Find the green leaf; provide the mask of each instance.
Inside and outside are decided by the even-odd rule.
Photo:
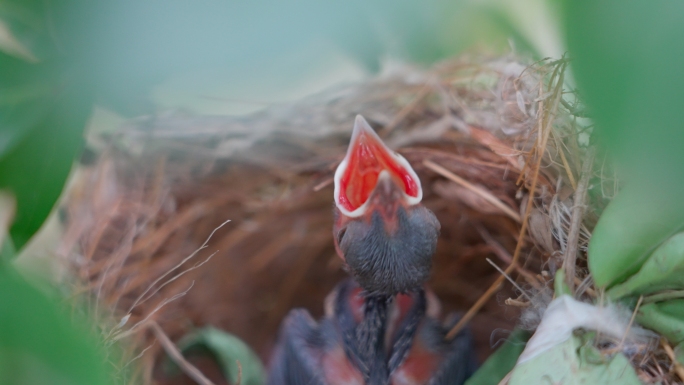
[[[680,106],[684,97],[684,50],[680,47],[684,38],[684,1],[605,0],[597,1],[583,1],[565,0],[564,5],[564,23],[569,51],[578,88],[591,111],[600,141],[617,159],[624,179],[644,185],[656,185],[662,189],[674,189],[683,192],[684,180],[681,176],[681,166],[684,162],[684,152],[681,147],[684,142],[684,109]]]
[[[202,348],[206,349],[216,357],[224,375],[233,384],[237,383],[239,371],[237,361],[239,361],[242,369],[241,385],[263,385],[265,382],[265,370],[258,356],[241,340],[233,335],[212,327],[205,327],[192,333],[180,340],[178,344],[180,349],[185,353],[194,348]]]
[[[49,111],[50,102],[59,91],[62,86],[58,81],[55,70],[52,66],[43,64],[31,64],[19,59],[0,53],[0,158],[9,151],[23,139]]]
[[[595,130],[598,140],[616,159],[621,178],[629,184],[630,192],[622,191],[599,220],[589,246],[589,265],[598,286],[608,286],[621,281],[637,271],[648,255],[657,245],[682,228],[684,220],[684,180],[681,176],[681,166],[684,162],[684,109],[680,106],[684,97],[684,50],[680,48],[684,37],[684,2],[678,1],[651,2],[636,0],[566,1],[564,3],[563,21],[577,86],[596,123]]]
[[[39,45],[46,40],[47,28],[44,17],[41,16],[44,12],[43,5],[40,1],[32,0],[3,0],[0,4],[0,30],[4,32],[0,38],[0,50],[6,53],[30,62],[37,62],[39,54],[36,52]]]
[[[20,249],[40,227],[49,214],[61,192],[72,165],[73,160],[81,147],[86,122],[91,112],[91,93],[77,76],[50,79],[50,70],[23,63],[17,64],[14,59],[0,56],[0,65],[8,64],[15,75],[27,78],[34,77],[46,83],[40,84],[35,81],[24,83],[8,78],[8,74],[0,74],[0,80],[5,84],[11,81],[19,85],[2,88],[0,95],[0,189],[7,189],[15,195],[17,202],[17,213],[10,233],[16,249]]]
[[[26,138],[29,133],[44,119],[49,112],[50,104],[49,94],[51,89],[47,87],[34,87],[30,85],[22,87],[6,88],[0,91],[0,158],[5,155]]]
[[[0,261],[4,262],[13,260],[16,256],[16,250],[11,239],[11,238],[5,236],[0,247]]]
[[[609,362],[608,357],[604,356],[594,345],[594,340],[597,333],[594,331],[589,331],[578,336],[581,344],[577,352],[579,356],[580,362],[596,365],[604,365]]]
[[[66,62],[75,62],[56,46],[65,43],[63,31],[67,21],[60,18],[68,6],[61,3],[48,3],[38,0],[8,0],[0,2],[0,28],[9,27],[13,39],[22,41],[31,51],[30,56],[39,56],[41,60],[25,60],[25,55],[9,55],[0,51],[0,189],[7,190],[14,194],[17,202],[17,211],[10,233],[14,246],[20,250],[40,227],[49,214],[60,195],[76,154],[81,147],[86,121],[91,112],[92,98],[91,85],[83,71],[67,70]]]
[[[601,287],[607,287],[623,281],[640,269],[650,255],[659,245],[684,227],[684,200],[666,191],[651,191],[643,186],[631,184],[625,187],[605,209],[594,229],[588,248],[588,266],[597,285]]]
[[[522,330],[515,330],[503,345],[492,354],[485,362],[465,383],[465,385],[481,385],[498,384],[513,368],[519,356],[524,349],[526,341],[530,338],[529,332]]]
[[[684,288],[684,233],[678,233],[659,246],[648,258],[639,271],[626,281],[613,287],[607,291],[608,296],[613,299],[618,299],[630,295],[643,295],[671,289],[680,289]]]
[[[40,227],[52,209],[62,190],[76,153],[81,147],[83,130],[90,109],[71,110],[62,103],[57,103],[40,123],[36,125],[35,130],[0,160],[0,188],[6,188],[14,192],[17,200],[17,215],[10,232],[16,248],[21,248]]]
[[[568,295],[572,297],[573,293],[565,281],[565,269],[561,268],[557,270],[554,279],[554,292],[556,297],[559,297],[563,295]]]
[[[560,384],[566,385],[603,384],[639,385],[642,384],[628,360],[624,355],[618,354],[599,363],[595,362],[594,358],[599,356],[597,351],[590,354],[585,350],[594,348],[576,336],[527,361],[518,364],[514,369],[508,385],[537,385]],[[578,357],[578,350],[583,354]],[[592,356],[591,360],[585,359]]]
[[[109,374],[105,368],[105,356],[96,346],[96,339],[88,334],[89,329],[82,324],[74,325],[57,308],[55,304],[27,283],[6,263],[0,263],[0,310],[0,351],[0,376],[3,384],[24,385],[43,384],[66,385],[104,385],[111,384]]]
[[[636,321],[643,326],[653,330],[664,336],[672,343],[677,344],[684,342],[684,300],[677,299],[656,303],[642,305],[636,315]]]
[[[13,196],[5,191],[0,190],[0,263],[3,263],[7,261],[11,261],[16,256],[16,251],[8,233],[9,227],[15,214],[16,208],[16,202]]]

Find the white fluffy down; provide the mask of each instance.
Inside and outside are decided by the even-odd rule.
[[[652,337],[652,333],[633,325],[629,327],[630,314],[614,305],[602,306],[597,306],[578,301],[568,295],[564,295],[555,299],[549,304],[535,333],[528,342],[525,349],[518,359],[518,364],[528,361],[559,344],[569,339],[572,335],[573,330],[580,328],[597,331],[607,336],[620,340],[626,335],[626,341],[631,342],[636,340],[643,341]]]

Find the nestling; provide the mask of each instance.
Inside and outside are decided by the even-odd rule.
[[[422,188],[419,178],[406,160],[386,146],[362,116],[356,118],[350,145],[345,158],[337,168],[334,179],[335,220],[333,232],[337,252],[346,263],[352,275],[368,293],[389,295],[414,291],[420,288],[429,276],[432,257],[435,251],[440,225],[434,214],[422,205]]]

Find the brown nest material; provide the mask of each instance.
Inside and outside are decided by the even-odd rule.
[[[599,212],[615,189],[608,173],[587,145],[572,94],[564,89],[565,60],[530,63],[515,57],[465,55],[424,70],[404,68],[363,83],[342,87],[302,101],[241,118],[194,116],[178,113],[132,119],[115,134],[97,139],[105,145],[94,162],[84,167],[64,206],[66,222],[63,250],[69,250],[69,260],[92,312],[99,315],[107,342],[122,342],[127,347],[115,365],[135,367],[135,377],[152,384],[162,349],[173,349],[173,345],[154,342],[161,335],[175,340],[197,326],[212,325],[240,336],[267,361],[281,320],[291,308],[306,307],[316,316],[322,313],[324,296],[346,276],[332,243],[332,175],[344,155],[356,113],[364,115],[386,141],[412,163],[424,184],[424,204],[438,216],[442,227],[430,285],[442,302],[445,311],[466,311],[482,359],[492,352],[492,343],[508,335],[496,330],[512,330],[522,309],[531,304],[515,290],[498,291],[505,278],[492,263],[537,293],[547,287],[556,269],[565,264],[580,295],[595,295],[583,266],[587,240]],[[599,176],[599,183],[586,195],[588,183]]]

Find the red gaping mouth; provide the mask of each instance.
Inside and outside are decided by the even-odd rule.
[[[335,175],[335,203],[342,213],[350,217],[357,217],[363,214],[366,208],[365,204],[370,196],[377,183],[381,171],[387,171],[397,185],[402,188],[407,205],[418,204],[422,198],[422,191],[419,179],[407,161],[402,156],[391,151],[376,134],[362,116],[357,115],[351,141],[346,156],[337,169]]]

